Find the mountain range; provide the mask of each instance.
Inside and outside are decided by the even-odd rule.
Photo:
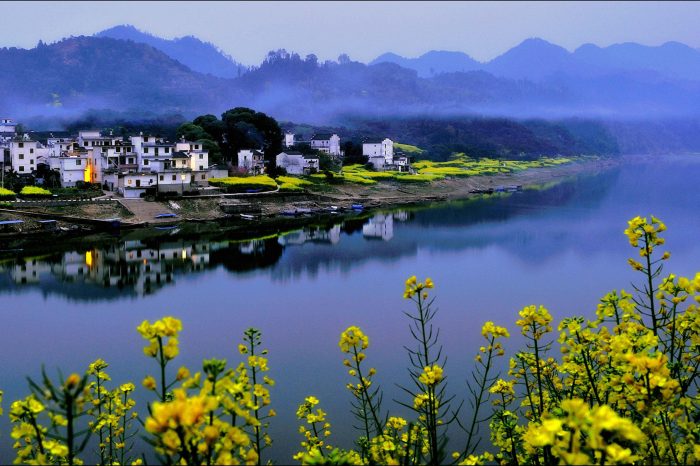
[[[634,43],[624,43],[601,47],[591,44],[582,45],[572,52],[539,38],[532,38],[524,41],[506,52],[487,62],[481,63],[462,52],[431,51],[416,58],[407,58],[391,53],[386,53],[369,62],[373,64],[386,62],[398,64],[403,67],[416,70],[421,77],[429,77],[448,72],[482,70],[500,77],[515,79],[541,80],[559,76],[596,77],[629,72],[652,74],[667,78],[695,80],[700,79],[700,50],[678,42],[668,42],[659,46],[646,46]]]
[[[577,117],[617,121],[675,119],[698,119],[700,115],[700,51],[674,41],[655,47],[627,43],[603,47],[587,44],[572,52],[540,39],[529,39],[488,62],[481,63],[460,52],[431,51],[415,59],[386,53],[368,64],[345,59],[320,63],[313,54],[304,58],[284,50],[271,51],[260,65],[246,68],[214,46],[193,37],[166,40],[139,31],[130,26],[118,26],[92,36],[72,37],[50,44],[41,43],[33,49],[0,48],[0,113],[18,119],[42,116],[47,126],[53,121],[81,115],[88,110],[119,112],[126,116],[180,114],[187,118],[206,113],[216,114],[237,106],[247,106],[280,119],[318,124],[339,124],[351,117],[490,117],[559,119]]]

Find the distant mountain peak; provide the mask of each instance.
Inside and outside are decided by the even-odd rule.
[[[527,38],[519,44],[508,51],[504,55],[510,53],[524,50],[529,51],[545,51],[562,54],[570,54],[565,48],[540,38]]]
[[[247,68],[236,61],[213,44],[203,41],[192,35],[171,39],[164,39],[143,31],[129,24],[115,26],[95,34],[98,37],[107,37],[120,40],[130,40],[134,42],[147,44],[161,51],[195,71],[223,78],[234,78],[246,72]]]
[[[382,54],[368,64],[373,65],[386,62],[396,64],[402,67],[414,70],[422,77],[428,77],[437,75],[443,73],[472,71],[477,69],[482,65],[464,52],[437,50],[431,50],[416,58],[406,58],[391,52]]]

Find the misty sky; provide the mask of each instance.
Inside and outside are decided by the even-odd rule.
[[[584,43],[592,43],[602,46],[623,42],[636,42],[647,45],[657,45],[673,40],[700,48],[700,2],[363,2],[57,2],[2,2],[0,9],[0,46],[31,48],[40,40],[52,42],[71,35],[89,35],[119,24],[130,24],[158,36],[169,38],[192,35],[213,43],[242,63],[248,65],[259,64],[269,50],[283,48],[304,55],[314,52],[321,60],[334,59],[341,53],[348,53],[352,59],[366,62],[387,51],[410,57],[417,56],[430,50],[447,50],[462,51],[481,61],[489,60],[530,37],[539,37],[572,50]]]

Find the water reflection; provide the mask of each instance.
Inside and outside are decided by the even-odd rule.
[[[312,225],[291,231],[243,241],[222,239],[219,233],[214,240],[205,235],[196,240],[179,238],[179,229],[146,239],[116,239],[110,243],[85,250],[69,250],[36,257],[19,257],[0,264],[0,292],[18,291],[22,287],[39,287],[45,294],[56,293],[75,299],[115,299],[128,296],[137,297],[152,294],[176,283],[178,277],[220,267],[237,274],[273,267],[272,277],[283,280],[306,271],[314,277],[322,267],[349,269],[372,259],[393,260],[416,253],[419,247],[447,250],[483,247],[495,243],[502,245],[513,244],[515,250],[522,249],[523,242],[532,242],[517,231],[500,232],[493,226],[516,217],[546,212],[545,205],[563,207],[568,204],[596,203],[606,195],[606,187],[612,185],[618,175],[614,170],[596,177],[581,177],[562,182],[544,189],[532,189],[517,193],[505,193],[446,204],[357,215],[324,225]],[[551,238],[528,248],[531,253],[556,240]],[[486,223],[491,225],[491,235],[483,235],[477,225]],[[358,242],[355,233],[361,233],[362,242]],[[334,246],[333,252],[322,246]]]
[[[337,245],[341,240],[343,232],[354,231],[358,219],[353,219],[346,224],[341,222],[328,226],[309,226],[263,239],[255,239],[243,241],[210,241],[162,240],[157,242],[141,240],[125,240],[103,247],[89,249],[85,252],[67,251],[38,258],[18,258],[0,265],[0,274],[8,276],[13,285],[45,285],[49,288],[56,282],[83,287],[89,285],[118,290],[122,293],[143,296],[156,292],[166,286],[175,284],[176,275],[196,273],[220,265],[233,272],[239,272],[273,265],[280,259],[285,248],[299,246],[307,243]],[[368,239],[382,239],[388,242],[393,236],[393,219],[407,220],[413,216],[404,210],[390,213],[377,213],[362,221],[362,235]],[[3,286],[2,290],[11,290],[11,286]]]

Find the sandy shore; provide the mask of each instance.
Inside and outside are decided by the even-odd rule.
[[[393,207],[467,198],[477,196],[473,191],[494,188],[498,186],[519,185],[524,187],[552,182],[579,174],[605,171],[621,163],[616,159],[584,159],[565,165],[543,168],[535,168],[516,173],[486,176],[454,177],[429,183],[411,184],[392,182],[382,182],[368,186],[349,183],[337,185],[321,185],[304,193],[255,195],[228,197],[185,198],[167,202],[150,202],[139,200],[97,206],[93,204],[76,205],[67,208],[36,207],[23,210],[27,213],[0,211],[0,220],[21,219],[25,221],[21,228],[0,233],[0,237],[23,236],[40,236],[45,233],[38,221],[41,215],[45,218],[54,214],[63,233],[73,235],[97,231],[95,227],[86,223],[95,219],[120,217],[125,227],[147,226],[160,223],[154,217],[153,212],[176,213],[178,221],[199,222],[218,221],[239,222],[253,229],[273,227],[277,223],[288,224],[291,219],[289,213],[294,210],[308,212],[303,215],[306,219],[335,206],[341,209],[351,209],[352,204],[360,203],[367,209]],[[256,217],[252,221],[241,218],[240,213],[247,213]],[[83,225],[78,219],[86,219]],[[221,204],[229,205],[223,210]],[[172,223],[173,219],[163,220]]]

